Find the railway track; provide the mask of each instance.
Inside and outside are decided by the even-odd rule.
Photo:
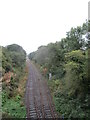
[[[26,97],[25,101],[26,105],[27,116],[27,120],[29,118],[33,118],[37,119],[37,118],[39,119],[44,118],[48,118],[57,119],[58,117],[58,116],[55,109],[49,89],[46,82],[43,78],[41,74],[40,74],[35,66],[28,60],[27,62],[28,62],[29,72],[26,88],[26,93],[25,97]]]

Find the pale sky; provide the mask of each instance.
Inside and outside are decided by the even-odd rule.
[[[35,51],[38,47],[42,45],[46,45],[51,42],[54,42],[62,40],[60,39],[66,37],[66,32],[68,32],[69,31],[71,27],[77,27],[78,25],[82,25],[88,18],[88,1],[90,0],[1,0],[0,3],[0,45],[4,46],[15,43],[21,45],[27,52],[28,53]]]

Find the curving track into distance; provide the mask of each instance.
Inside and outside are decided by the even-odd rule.
[[[52,99],[49,89],[47,85],[46,80],[44,80],[42,76],[39,72],[37,68],[28,60],[27,61],[28,66],[29,70],[29,73],[27,82],[26,87],[25,102],[26,106],[27,118],[37,118],[35,119],[39,118],[37,119],[44,118],[50,118],[54,119],[58,118],[58,116],[55,109]]]

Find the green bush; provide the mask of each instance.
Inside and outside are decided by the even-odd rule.
[[[64,65],[65,71],[66,71],[64,76],[60,79],[56,80],[48,81],[48,84],[53,95],[54,100],[57,112],[61,115],[59,116],[64,116],[64,118],[69,118],[67,119],[76,118],[87,118],[88,120],[90,112],[89,107],[89,103],[90,97],[88,93],[89,84],[88,84],[87,63],[87,58],[85,54],[83,54],[83,52],[79,50],[75,51],[73,51],[66,54],[65,56],[65,60],[66,60]]]

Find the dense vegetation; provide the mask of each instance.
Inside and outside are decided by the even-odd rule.
[[[52,75],[52,80],[48,80],[48,84],[50,88],[55,102],[56,108],[56,109],[60,114],[66,118],[89,118],[90,113],[89,106],[89,99],[90,97],[88,93],[90,85],[89,82],[90,84],[88,77],[88,64],[89,56],[88,58],[89,42],[89,32],[87,34],[87,28],[89,30],[90,26],[88,26],[87,27],[87,22],[80,26],[79,26],[75,28],[71,28],[71,29],[67,34],[66,38],[63,38],[60,42],[52,43],[51,43],[46,46],[40,46],[37,51],[33,52],[28,55],[31,60],[36,61],[34,62],[40,65],[40,69],[42,73],[45,68],[47,69],[45,77],[48,79],[49,73],[53,74]],[[90,25],[90,21],[88,24],[89,25]]]
[[[2,47],[2,77],[2,114],[3,118],[24,118],[26,116],[26,112],[24,104],[24,99],[23,99],[24,97],[25,85],[27,72],[25,68],[26,68],[26,62],[25,64],[26,58],[26,53],[21,46],[20,46],[16,44],[11,44],[13,45],[9,45],[5,47]]]

